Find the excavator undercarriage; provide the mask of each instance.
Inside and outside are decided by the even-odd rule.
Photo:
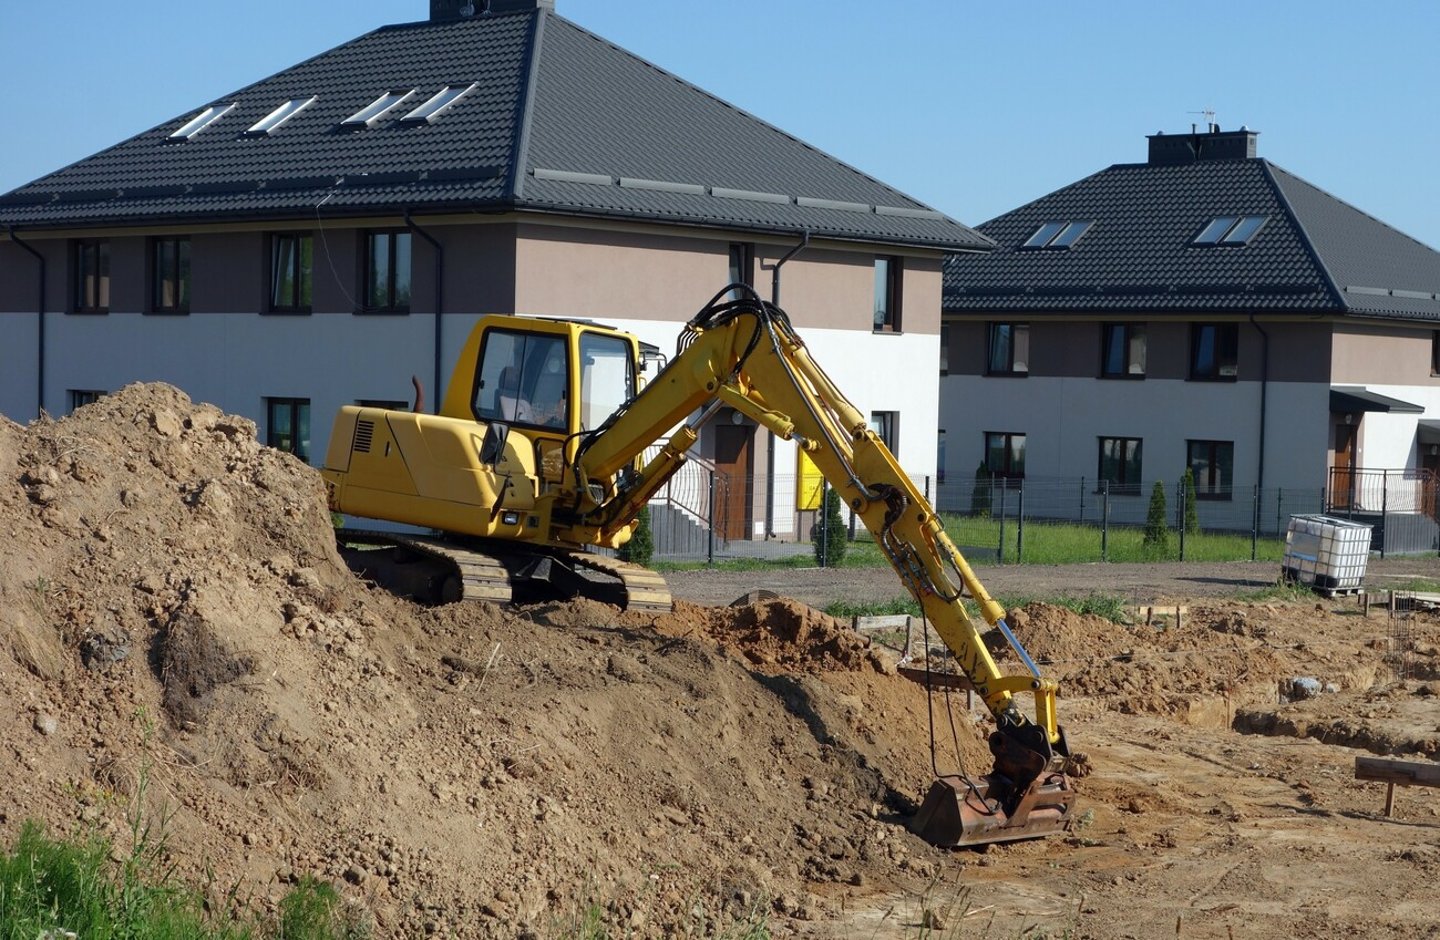
[[[597,553],[565,550],[475,538],[440,537],[348,528],[336,530],[342,556],[355,573],[384,586],[387,590],[431,606],[464,601],[480,601],[503,604],[586,597],[627,610],[669,612],[673,599],[662,575],[647,568]]]

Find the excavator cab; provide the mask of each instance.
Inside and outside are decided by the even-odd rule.
[[[355,406],[341,407],[335,418],[323,472],[332,511],[434,531],[393,535],[362,530],[367,541],[404,549],[415,565],[393,565],[382,578],[378,553],[364,557],[365,571],[378,580],[406,583],[401,593],[441,603],[461,599],[505,601],[532,594],[588,594],[623,605],[669,609],[670,596],[659,575],[586,551],[588,544],[618,549],[629,539],[634,526],[574,532],[562,522],[576,514],[571,466],[582,441],[636,394],[642,347],[631,335],[595,323],[495,315],[479,319],[462,349],[438,414]],[[602,500],[614,492],[621,470],[606,477],[587,479],[586,492]],[[410,576],[428,565],[436,573]]]

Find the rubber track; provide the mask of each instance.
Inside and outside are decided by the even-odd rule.
[[[613,576],[622,582],[626,593],[625,609],[652,612],[670,612],[673,607],[673,598],[662,575],[650,569],[611,557],[592,553],[567,551],[557,553],[558,556],[575,564]]]

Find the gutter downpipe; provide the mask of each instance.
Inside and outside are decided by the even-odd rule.
[[[767,447],[765,521],[765,539],[771,539],[774,534],[774,514],[775,458],[775,438],[772,432]],[[772,274],[772,304],[778,308],[780,303],[781,269],[783,265],[810,244],[810,234],[808,227],[802,231],[801,241],[784,254],[775,264]]]
[[[44,409],[46,326],[45,310],[46,304],[46,275],[47,269],[45,257],[33,247],[20,239],[13,225],[8,225],[7,230],[9,239],[36,259],[39,266],[38,285],[37,334],[37,419],[43,416]]]
[[[1261,391],[1259,417],[1259,439],[1257,477],[1257,487],[1263,499],[1265,463],[1265,453],[1267,410],[1269,354],[1269,335],[1256,321],[1253,310],[1249,315],[1250,325],[1262,336],[1262,354]]]
[[[443,403],[442,380],[443,363],[442,359],[443,347],[442,317],[443,311],[444,257],[444,247],[430,234],[413,221],[411,210],[407,207],[404,212],[404,222],[407,228],[428,242],[435,251],[435,299],[433,351],[433,413],[439,414]]]

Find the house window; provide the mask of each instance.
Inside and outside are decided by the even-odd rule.
[[[948,375],[948,358],[950,331],[949,325],[941,325],[940,348],[940,375]]]
[[[232,103],[227,105],[213,105],[207,108],[167,137],[167,141],[177,141],[188,140],[232,110],[236,105]]]
[[[409,401],[386,399],[358,399],[355,405],[365,408],[374,408],[387,410],[404,411],[410,411],[411,407]]]
[[[1187,462],[1193,477],[1197,499],[1211,499],[1228,500],[1232,498],[1233,442],[1223,441],[1189,440],[1187,444]]]
[[[896,454],[898,445],[898,412],[888,411],[877,411],[870,414],[870,426],[891,453]]]
[[[272,312],[309,313],[312,301],[313,241],[312,235],[287,233],[272,235],[270,308]]]
[[[267,420],[267,445],[291,453],[308,463],[310,446],[310,399],[290,398],[266,398]]]
[[[1012,432],[985,432],[985,462],[988,473],[993,477],[1008,479],[1024,479],[1024,474],[1026,435]]]
[[[405,231],[369,232],[366,237],[365,275],[364,296],[367,311],[408,313],[411,296],[411,234]]]
[[[1190,379],[1200,381],[1234,381],[1237,376],[1238,342],[1239,324],[1192,324],[1191,332]]]
[[[475,82],[468,86],[446,86],[424,103],[403,117],[402,122],[431,122],[466,94],[477,86]]]
[[[880,257],[875,259],[874,270],[874,311],[873,328],[875,332],[901,332],[901,294],[902,260],[897,257]]]
[[[1247,245],[1266,223],[1268,217],[1258,216],[1223,216],[1212,219],[1193,241],[1192,245],[1202,247],[1228,246],[1233,247]]]
[[[243,132],[245,136],[264,136],[269,135],[290,119],[316,101],[316,96],[305,99],[293,99],[279,106],[264,118]]]
[[[190,239],[183,237],[154,238],[151,243],[151,310],[156,313],[188,313],[190,303]]]
[[[86,239],[77,241],[74,245],[74,301],[73,308],[76,313],[108,313],[110,287],[109,242],[104,239]]]
[[[946,433],[945,429],[939,429],[937,433],[937,485],[943,485],[946,481]]]
[[[1440,375],[1440,331],[1433,331],[1432,336],[1431,363],[1431,375]]]
[[[1126,378],[1137,379],[1144,378],[1146,370],[1146,324],[1111,323],[1103,325],[1102,338],[1102,361],[1101,378]]]
[[[991,323],[989,329],[987,375],[1027,375],[1029,354],[1029,323]]]
[[[1051,249],[1055,250],[1068,249],[1085,234],[1094,223],[1090,221],[1051,221],[1041,225],[1021,247],[1025,249]]]
[[[1103,437],[1099,439],[1099,454],[1098,479],[1109,483],[1111,494],[1125,494],[1134,495],[1140,493],[1142,439]]]
[[[341,122],[342,126],[355,128],[372,126],[383,117],[415,94],[415,89],[408,91],[393,91],[385,93],[363,109]]]
[[[68,393],[69,403],[69,411],[73,413],[77,409],[83,406],[94,403],[106,394],[103,390],[93,390],[70,389]]]

